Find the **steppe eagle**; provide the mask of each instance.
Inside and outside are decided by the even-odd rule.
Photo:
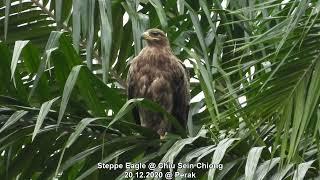
[[[148,43],[132,61],[129,69],[127,78],[128,96],[129,99],[136,98],[146,98],[161,105],[166,111],[170,113],[185,127],[187,122],[189,107],[190,96],[189,87],[189,77],[186,69],[182,62],[173,54],[168,40],[164,32],[158,29],[150,29],[143,33],[142,38]],[[173,127],[165,117],[160,113],[150,111],[143,108],[134,108],[133,112],[135,120],[143,126],[156,131],[162,139],[166,133],[172,131]]]

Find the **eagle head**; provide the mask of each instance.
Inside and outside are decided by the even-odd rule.
[[[146,43],[150,46],[154,45],[159,46],[168,46],[169,44],[169,42],[164,32],[159,29],[154,28],[146,31],[142,34],[142,38],[148,42]]]

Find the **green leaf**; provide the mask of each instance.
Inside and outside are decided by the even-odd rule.
[[[296,169],[294,173],[293,180],[303,180],[305,176],[306,173],[311,166],[314,161],[313,159],[312,161],[310,161],[303,163],[299,164],[297,169]]]
[[[80,38],[81,28],[81,20],[80,22],[81,16],[81,2],[84,2],[80,0],[73,0],[73,5],[72,22],[72,27],[73,31],[72,32],[72,36],[74,48],[75,49],[78,54],[79,52],[79,48],[80,42],[81,36]]]
[[[184,164],[190,163],[189,164],[193,163],[191,162],[194,158],[198,158],[196,160],[196,162],[199,162],[202,158],[211,153],[215,150],[215,146],[213,145],[208,145],[210,146],[201,147],[193,150],[187,154],[182,158],[181,158],[180,162]],[[185,173],[190,169],[188,168],[179,168],[176,170],[182,174]]]
[[[206,48],[205,41],[203,35],[202,29],[198,18],[196,13],[192,8],[186,1],[185,4],[185,5],[189,11],[189,14],[190,16],[195,29],[195,31],[197,35],[202,51],[206,66],[208,71],[209,71],[210,67],[209,69],[210,65],[208,59],[207,46]]]
[[[126,0],[126,3],[124,2],[121,3],[124,8],[129,15],[130,18],[132,23],[132,28],[134,43],[135,44],[134,48],[135,52],[134,55],[137,56],[139,52],[140,52],[142,48],[141,37],[142,33],[146,30],[149,24],[149,18],[147,15],[139,13],[137,13],[136,7],[129,1],[131,0]]]
[[[9,19],[9,15],[11,4],[11,0],[5,0],[5,5],[6,3],[5,8],[5,14],[4,29],[4,36],[5,40],[7,39],[8,25]]]
[[[57,97],[53,99],[46,102],[41,105],[40,111],[38,116],[37,119],[36,123],[32,137],[32,141],[33,141],[35,137],[38,133],[42,124],[43,124],[43,122],[49,112],[52,105],[56,100],[60,98],[61,97]]]
[[[302,136],[306,129],[305,129],[307,125],[310,121],[312,115],[314,111],[315,111],[319,101],[320,95],[320,80],[319,82],[320,76],[320,54],[319,54],[317,59],[316,60],[314,70],[312,73],[308,90],[307,95],[307,99],[306,97],[304,108],[303,115],[301,119],[301,124],[299,129],[298,140],[300,140]],[[296,144],[295,149],[297,149],[298,148],[298,144]]]
[[[73,68],[69,75],[64,88],[61,102],[58,119],[57,123],[58,127],[62,119],[64,114],[73,89],[75,85],[80,71],[83,66],[84,65],[78,65]]]
[[[94,121],[102,119],[106,119],[104,118],[85,118],[84,120],[83,118],[77,126],[76,125],[75,132],[72,133],[68,139],[66,143],[65,148],[70,148],[72,144],[76,141],[82,132],[88,125]]]
[[[213,155],[211,164],[220,164],[220,163],[224,156],[228,147],[237,139],[231,138],[233,139],[230,139],[226,138],[219,142],[219,144],[217,146]],[[214,168],[210,169],[209,170],[208,175],[208,179],[212,180],[214,178],[215,172],[216,169]]]
[[[176,119],[169,113],[165,110],[159,105],[149,100],[141,98],[137,98],[135,99],[131,99],[126,102],[118,112],[113,119],[108,125],[107,127],[109,128],[110,127],[116,122],[121,119],[124,115],[131,111],[135,106],[140,105],[142,107],[155,112],[160,112],[164,114],[168,119],[171,124],[172,122],[173,127],[175,127],[180,134],[185,135],[185,131]]]
[[[288,172],[293,166],[293,164],[290,164],[288,165],[282,169],[277,172],[277,173],[273,175],[271,179],[274,180],[283,179]]]
[[[10,116],[10,117],[2,127],[1,126],[0,133],[2,132],[10,126],[17,122],[20,119],[25,115],[29,112],[28,111],[20,110],[21,111],[16,111],[15,113]]]
[[[184,8],[185,0],[177,0],[177,10],[178,8],[179,15],[183,15],[184,13]]]
[[[46,45],[45,50],[42,61],[41,60],[39,67],[38,65],[38,69],[35,80],[34,79],[33,85],[29,94],[29,99],[34,95],[35,91],[36,87],[37,88],[41,78],[46,68],[47,64],[50,64],[50,61],[51,53],[57,49],[60,37],[63,33],[61,32],[56,31],[52,31],[50,35]]]
[[[86,119],[82,119],[75,128],[75,130],[69,137],[64,147],[60,156],[60,157],[56,170],[55,176],[57,176],[60,170],[60,165],[61,167],[62,160],[64,156],[65,150],[71,147],[72,144],[78,139],[80,135],[87,126],[92,122],[101,119],[105,119],[103,118],[84,118]]]
[[[216,26],[217,25],[213,24],[212,19],[210,15],[210,14],[207,3],[205,2],[207,1],[201,0],[199,2],[199,3],[204,12],[206,16],[210,26],[213,33],[214,38],[216,34],[215,35],[216,31]],[[219,43],[218,41],[217,43]]]
[[[255,177],[254,176],[256,170],[257,164],[258,164],[261,153],[264,147],[253,147],[249,152],[246,164],[245,171],[245,179],[251,180]]]
[[[22,50],[26,45],[29,41],[16,41],[15,43],[14,50],[11,63],[11,80],[13,80],[15,87],[16,85],[14,75],[16,70],[17,64],[18,66],[18,61]]]
[[[196,75],[199,77],[200,85],[203,90],[205,97],[206,105],[210,114],[211,119],[213,122],[217,130],[219,129],[217,115],[219,115],[218,106],[216,102],[212,85],[212,78],[209,74],[209,73],[205,68],[201,61],[200,57],[195,53],[192,52],[192,51],[185,47],[182,48],[190,55],[190,56],[196,60],[196,63],[193,63],[194,70]]]
[[[53,31],[51,32],[46,45],[45,48],[45,50],[49,50],[52,49],[57,48],[59,44],[59,40],[61,36],[64,33],[62,32],[57,31]],[[45,52],[44,55],[46,54]]]
[[[94,34],[95,28],[94,30],[94,25],[95,1],[88,1],[88,27],[87,40],[88,38],[86,49],[86,57],[87,65],[90,70],[92,70],[92,50],[94,42],[93,36],[94,38]]]
[[[104,33],[101,33],[101,43],[102,53],[101,51],[102,57],[101,56],[102,62],[102,66],[103,82],[107,84],[110,62],[110,57],[112,41],[112,30],[113,32],[112,25],[112,19],[111,14],[111,10],[110,5],[111,7],[111,1],[109,0],[99,0],[100,20],[101,25],[100,23],[101,31]]]
[[[37,88],[41,78],[46,68],[46,66],[50,61],[51,53],[57,49],[55,47],[54,49],[50,49],[46,51],[46,54],[43,59],[40,63],[40,65],[39,65],[35,80],[34,81],[33,85],[28,98],[29,99],[34,95],[36,88]]]
[[[237,159],[239,160],[235,160],[223,165],[223,168],[220,172],[215,179],[218,180],[222,180],[224,179],[224,175],[225,177],[229,171],[237,164],[238,164],[241,159]]]
[[[108,125],[107,127],[113,126],[112,125],[126,114],[132,110],[134,108],[135,104],[140,102],[143,101],[143,98],[139,98],[137,99],[131,99],[127,101],[117,113],[113,119]]]
[[[63,7],[62,6],[62,0],[56,0],[55,3],[55,17],[57,24],[58,27],[61,27],[61,11]]]
[[[207,131],[205,128],[202,128],[197,135],[197,136],[179,140],[175,142],[175,143],[168,151],[163,157],[160,162],[161,163],[169,163],[173,164],[175,159],[181,151],[185,146],[192,143],[200,137],[204,137],[206,135]],[[158,166],[155,171],[158,172],[160,169]],[[170,170],[172,170],[171,168]]]
[[[88,13],[89,9],[87,8],[89,5],[89,1],[80,1],[80,10],[81,28],[82,38],[86,36],[83,35],[86,35],[88,32],[88,17],[89,19]]]
[[[274,166],[280,162],[280,157],[276,158],[274,158],[270,160],[263,162],[258,168],[255,174],[255,178],[253,179],[262,180],[263,180],[267,174]]]
[[[166,15],[163,7],[161,1],[157,0],[150,0],[148,1],[152,4],[156,11],[160,20],[161,25],[163,29],[166,29],[168,25]]]

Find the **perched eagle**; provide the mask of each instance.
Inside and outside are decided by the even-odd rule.
[[[147,46],[141,50],[138,56],[133,59],[129,69],[127,78],[128,96],[129,99],[134,98],[146,98],[161,105],[166,111],[170,113],[185,127],[187,122],[189,107],[190,96],[189,87],[189,77],[187,71],[182,63],[173,53],[168,40],[164,32],[158,29],[150,29],[143,33],[142,38],[147,41]],[[135,108],[133,111],[134,117],[138,123],[140,122],[142,126],[155,130],[162,139],[166,133],[172,131],[172,126],[164,116],[160,113],[154,112],[141,108]]]

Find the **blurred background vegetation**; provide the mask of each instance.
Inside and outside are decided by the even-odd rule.
[[[181,172],[196,172],[197,179],[303,179],[320,178],[320,27],[320,1],[314,0],[222,0],[169,0],[2,0],[0,5],[0,179],[124,179],[125,169],[110,171],[97,169],[97,163],[153,162],[190,163],[203,162],[223,164],[223,169],[174,169]],[[171,134],[161,143],[155,133],[134,123],[130,110],[135,106],[147,107],[155,111],[163,111],[155,104],[142,99],[127,100],[125,82],[129,62],[145,46],[140,38],[142,31],[154,27],[160,28],[166,32],[174,52],[187,65],[191,78],[191,102],[186,136],[182,134]]]

